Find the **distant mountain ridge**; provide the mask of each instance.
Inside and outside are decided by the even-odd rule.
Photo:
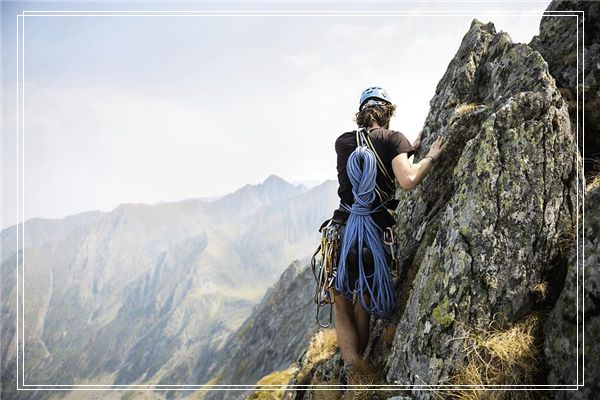
[[[259,185],[249,185],[212,202],[193,199],[152,205],[125,203],[108,212],[93,211],[51,220],[37,218],[24,222],[25,245],[17,251],[16,225],[0,232],[2,244],[2,382],[14,380],[15,362],[16,264],[21,268],[24,259],[25,281],[21,275],[18,282],[24,283],[25,301],[25,379],[41,384],[73,384],[79,382],[110,384],[156,383],[204,383],[197,372],[198,365],[211,362],[212,357],[223,345],[228,335],[235,331],[289,263],[310,253],[318,240],[318,226],[338,206],[335,181],[327,181],[309,190],[305,186],[291,184],[276,176],[271,176]],[[21,391],[13,398],[26,399],[32,394]]]
[[[215,356],[217,361],[210,365],[211,371],[203,371],[205,376],[210,376],[220,384],[254,385],[260,378],[274,371],[285,370],[293,364],[306,347],[312,334],[316,332],[318,327],[315,320],[315,307],[313,301],[315,283],[312,270],[306,265],[294,260],[284,271],[279,279],[266,293],[260,303],[255,306],[252,313],[234,333],[229,336],[222,350]],[[204,396],[203,400],[244,399],[248,393],[241,391],[211,391]]]
[[[240,216],[249,215],[264,205],[304,193],[308,190],[304,185],[296,186],[289,183],[276,175],[271,175],[258,185],[254,185],[248,184],[230,194],[226,195],[215,201],[210,203],[213,210],[233,212]]]

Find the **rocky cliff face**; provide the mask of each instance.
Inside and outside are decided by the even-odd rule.
[[[543,348],[548,367],[548,383],[558,385],[572,385],[577,383],[586,385],[575,392],[555,392],[554,399],[595,399],[600,397],[600,346],[598,342],[600,335],[600,187],[597,183],[588,189],[585,196],[585,223],[580,226],[579,238],[585,238],[584,244],[578,249],[573,245],[569,257],[569,268],[564,288],[555,306],[549,315],[544,327],[544,339]],[[585,352],[585,365],[583,357]]]
[[[594,399],[600,397],[600,370],[596,366],[600,364],[600,346],[596,343],[600,337],[600,245],[598,241],[600,234],[600,189],[598,177],[600,170],[600,70],[600,3],[580,1],[553,1],[546,10],[580,10],[578,23],[572,18],[543,17],[540,26],[540,34],[531,41],[530,46],[539,51],[548,62],[550,70],[563,96],[568,102],[573,132],[579,131],[579,149],[583,151],[582,145],[585,140],[584,167],[588,182],[584,200],[585,217],[580,223],[579,238],[584,240],[579,247],[572,246],[568,262],[569,267],[564,289],[544,326],[544,340],[543,347],[548,369],[548,384],[571,385],[577,383],[586,385],[575,392],[555,392],[554,399]],[[577,116],[577,93],[583,104]],[[575,41],[578,32],[583,40]],[[578,81],[577,66],[580,72]],[[580,51],[577,56],[577,44]]]
[[[396,230],[402,249],[398,267],[398,311],[392,324],[374,323],[372,341],[366,351],[372,363],[380,368],[385,376],[379,384],[405,385],[400,398],[423,400],[448,396],[464,398],[526,398],[526,391],[463,392],[458,385],[575,384],[562,372],[577,365],[572,335],[564,336],[563,326],[573,333],[573,304],[576,266],[570,253],[576,236],[576,222],[581,222],[583,177],[576,174],[582,164],[569,116],[569,109],[544,58],[527,44],[513,43],[507,33],[496,31],[492,23],[487,24],[474,20],[438,85],[425,123],[422,142],[415,159],[422,159],[437,136],[446,135],[447,148],[426,179],[413,192],[400,191]],[[298,366],[300,372],[290,383],[336,383],[340,363],[337,355],[307,370],[301,359]],[[319,392],[288,390],[287,399],[325,399]],[[595,318],[597,285],[592,280],[588,289],[589,318]],[[589,275],[598,274],[597,260],[592,252],[587,261]],[[392,393],[374,392],[363,398],[392,398]],[[428,390],[424,385],[446,385],[443,392]],[[550,357],[549,342],[563,350]],[[588,322],[589,335],[597,337],[597,326]],[[571,357],[570,368],[560,362],[568,353]],[[593,238],[598,235],[592,223],[587,229]],[[299,382],[298,375],[312,375],[308,381]],[[547,397],[549,393],[535,392],[537,398]],[[594,238],[587,246],[598,247]],[[588,372],[587,381],[598,377]],[[594,348],[591,357],[598,357]]]
[[[569,13],[580,17],[543,15],[540,25],[540,33],[532,39],[529,45],[535,50],[539,51],[547,62],[550,71],[563,97],[568,102],[573,132],[579,131],[579,149],[583,155],[584,127],[586,132],[584,158],[586,177],[591,177],[600,171],[600,3],[592,1],[552,1],[546,11],[563,11],[578,10],[584,13]],[[577,116],[577,95],[580,101],[579,114]]]
[[[401,319],[389,363],[388,381],[404,384],[432,384],[449,383],[463,361],[465,341],[459,338],[469,336],[472,329],[484,329],[493,321],[502,320],[502,325],[511,326],[541,307],[543,303],[536,297],[534,287],[539,284],[548,284],[548,302],[562,290],[562,282],[551,278],[565,274],[567,265],[557,246],[572,230],[575,223],[577,184],[576,179],[577,151],[569,122],[568,110],[542,57],[525,44],[513,44],[506,32],[497,33],[492,25],[474,21],[438,86],[425,124],[423,144],[417,153],[417,160],[425,155],[432,140],[443,134],[447,137],[448,149],[425,180],[416,190],[401,194],[397,231],[403,250],[402,269],[414,269],[415,279],[402,283],[400,291],[410,291]]]

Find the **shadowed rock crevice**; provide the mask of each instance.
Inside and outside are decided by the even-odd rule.
[[[593,1],[552,1],[546,10],[555,12],[566,11],[563,17],[546,15],[541,18],[539,34],[532,39],[529,45],[540,53],[548,64],[549,71],[556,80],[556,85],[567,103],[573,132],[578,132],[579,136],[578,144],[581,154],[583,154],[586,179],[595,176],[600,170],[600,7],[600,3]],[[585,154],[582,153],[585,139]],[[571,12],[575,10],[584,12]]]
[[[547,366],[549,384],[567,385],[585,381],[586,385],[574,393],[556,393],[553,398],[558,399],[596,399],[600,394],[600,374],[596,366],[600,361],[600,351],[597,341],[600,336],[600,302],[598,301],[600,289],[600,244],[598,232],[600,232],[600,189],[595,187],[585,193],[586,224],[580,224],[580,239],[585,233],[585,242],[578,248],[574,245],[570,246],[569,252],[565,254],[567,270],[564,287],[549,315],[544,327],[544,339],[543,348]],[[583,367],[583,353],[585,347],[585,375]]]

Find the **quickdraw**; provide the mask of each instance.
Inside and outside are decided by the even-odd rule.
[[[317,307],[316,318],[317,324],[323,328],[328,328],[332,322],[332,317],[333,305],[335,302],[335,283],[337,272],[337,266],[339,255],[341,236],[339,222],[333,219],[321,227],[322,237],[321,242],[311,258],[311,265],[316,282],[316,288],[314,296],[314,301]],[[320,316],[322,308],[329,305],[329,321],[322,324]]]
[[[387,227],[384,232],[383,241],[384,244],[388,246],[390,253],[391,258],[393,262],[396,260],[396,253],[395,248],[397,245],[396,239],[394,234],[393,231],[392,227]]]

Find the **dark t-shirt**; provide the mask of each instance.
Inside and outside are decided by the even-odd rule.
[[[378,163],[376,182],[376,199],[373,205],[374,208],[387,198],[395,196],[395,178],[392,168],[392,159],[398,155],[406,152],[409,158],[415,151],[409,141],[402,133],[384,128],[376,128],[368,130],[368,137],[378,156]],[[351,131],[340,135],[335,142],[335,148],[337,155],[337,166],[339,187],[338,192],[340,199],[340,208],[334,211],[333,218],[345,222],[350,214],[342,208],[341,204],[345,204],[350,208],[354,201],[351,183],[347,174],[346,164],[350,154],[357,148],[356,131]],[[398,204],[397,200],[390,200],[382,210],[372,214],[374,221],[383,229],[394,224],[394,219],[387,209],[395,209]]]

